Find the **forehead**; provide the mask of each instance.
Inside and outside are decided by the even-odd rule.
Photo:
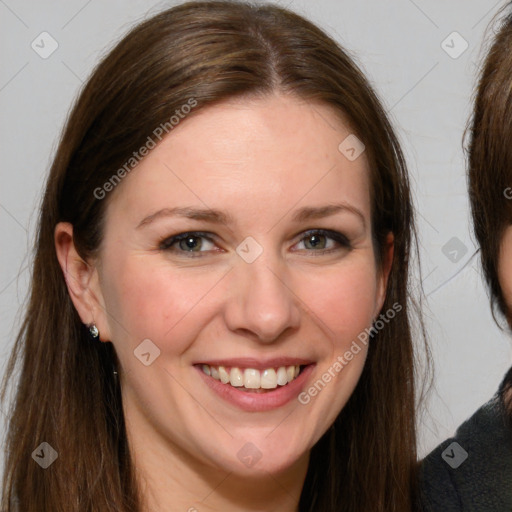
[[[226,102],[200,110],[184,120],[125,178],[113,195],[111,209],[121,208],[129,216],[139,215],[149,206],[172,207],[184,203],[224,210],[235,209],[249,214],[264,211],[270,215],[284,215],[296,205],[302,206],[331,203],[342,200],[356,203],[369,216],[369,175],[364,151],[355,161],[347,158],[343,142],[354,135],[348,123],[328,106],[304,101],[296,98],[276,95],[264,98],[244,99]]]

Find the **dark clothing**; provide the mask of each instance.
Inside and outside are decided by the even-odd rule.
[[[495,397],[476,412],[470,419],[460,426],[454,438],[446,440],[425,458],[421,466],[422,510],[428,512],[512,512],[512,425],[510,413],[506,412],[503,397],[506,387],[512,385],[512,368],[507,375]]]

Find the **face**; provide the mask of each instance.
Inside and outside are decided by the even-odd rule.
[[[194,463],[243,474],[281,471],[307,459],[309,450],[329,428],[355,388],[365,361],[367,346],[361,345],[349,362],[344,355],[379,313],[384,299],[385,275],[376,266],[371,234],[369,175],[365,154],[350,162],[337,148],[352,131],[328,107],[281,96],[268,98],[230,102],[204,109],[182,123],[134,169],[108,198],[104,237],[95,266],[96,305],[92,309],[103,340],[111,340],[118,354],[127,427],[132,441],[143,437],[146,448]]]

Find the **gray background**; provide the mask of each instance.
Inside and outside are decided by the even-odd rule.
[[[374,85],[395,123],[409,162],[418,214],[422,267],[421,277],[427,299],[424,309],[434,357],[435,386],[420,422],[420,454],[425,454],[494,393],[511,360],[510,337],[498,329],[492,319],[470,228],[462,143],[485,32],[491,36],[496,25],[490,21],[504,3],[485,0],[366,0],[288,0],[279,2],[314,20],[353,54]],[[5,363],[19,323],[30,271],[30,250],[43,182],[68,109],[94,64],[133,24],[177,2],[98,0],[0,0],[0,139],[1,143],[0,188],[0,360]],[[58,42],[57,50],[44,60],[30,46],[44,30]]]

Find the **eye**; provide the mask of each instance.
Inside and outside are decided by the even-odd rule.
[[[301,239],[295,246],[296,250],[312,252],[330,252],[342,248],[350,248],[350,243],[346,236],[336,231],[316,229],[307,231]]]
[[[216,246],[211,237],[211,233],[195,232],[189,232],[185,233],[182,233],[163,240],[159,245],[159,249],[180,253],[200,253],[215,250]]]

